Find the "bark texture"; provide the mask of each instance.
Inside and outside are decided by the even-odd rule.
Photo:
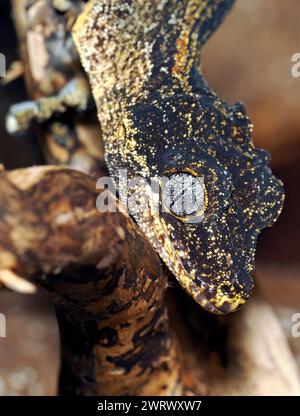
[[[181,393],[180,368],[169,326],[164,296],[166,281],[158,258],[132,221],[123,213],[99,213],[95,206],[97,196],[93,179],[78,172],[61,168],[41,167],[0,174],[1,197],[0,202],[0,275],[6,270],[44,287],[52,293],[57,311],[62,343],[62,368],[59,393],[71,395],[106,395],[175,394]]]
[[[59,165],[66,165],[97,177],[101,176],[106,170],[100,128],[86,76],[81,66],[70,32],[73,23],[83,6],[84,2],[79,0],[63,13],[51,0],[35,0],[27,7],[27,0],[12,0],[14,20],[19,42],[20,55],[24,64],[24,73],[29,99],[37,102],[39,108],[38,115],[34,113],[31,101],[24,112],[24,107],[16,107],[10,110],[9,118],[16,129],[21,131],[32,126],[37,134],[47,163]],[[39,126],[39,122],[44,122],[43,126]]]

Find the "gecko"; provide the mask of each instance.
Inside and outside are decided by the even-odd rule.
[[[252,138],[253,126],[242,103],[230,105],[220,98],[207,83],[201,69],[201,49],[219,26],[234,4],[235,0],[104,0],[75,1],[54,0],[53,5],[59,13],[80,14],[73,27],[73,39],[89,81],[97,108],[101,131],[99,141],[104,142],[107,167],[120,195],[124,190],[118,174],[125,170],[129,179],[141,178],[132,190],[134,197],[129,205],[129,212],[179,283],[196,302],[210,312],[222,314],[238,310],[250,297],[252,292],[257,238],[263,229],[274,224],[282,209],[284,200],[283,184],[272,175],[268,151],[255,148]],[[44,122],[54,113],[63,113],[69,106],[83,112],[89,100],[89,90],[84,79],[74,76],[63,90],[53,97],[47,97],[11,108],[8,118],[8,125],[17,131],[26,129],[34,117],[39,122]],[[153,179],[160,185],[157,195],[150,185]],[[159,210],[155,205],[154,200],[159,198]]]
[[[234,0],[143,0],[90,0],[73,27],[73,38],[85,70],[88,75],[98,112],[105,148],[106,160],[110,174],[115,181],[120,170],[125,169],[129,178],[140,177],[146,180],[135,188],[136,202],[130,213],[180,284],[197,303],[210,312],[221,314],[236,311],[248,300],[252,293],[257,237],[261,231],[275,222],[283,206],[284,196],[283,184],[271,173],[270,156],[266,150],[255,148],[252,138],[253,126],[242,103],[230,105],[220,98],[207,83],[201,70],[200,51],[234,4]],[[149,183],[151,178],[168,177],[168,183],[161,192],[168,204],[168,209],[155,210]]]

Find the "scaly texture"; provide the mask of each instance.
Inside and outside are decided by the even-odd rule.
[[[261,230],[275,222],[282,207],[284,196],[282,185],[272,174],[268,166],[269,156],[264,150],[255,149],[251,139],[252,126],[241,103],[231,106],[219,98],[209,87],[198,69],[200,48],[221,22],[224,16],[233,4],[234,0],[142,0],[91,0],[73,28],[73,36],[85,69],[89,76],[97,107],[105,144],[107,162],[111,176],[117,181],[120,169],[126,169],[129,178],[141,175],[148,183],[133,188],[139,199],[139,206],[131,207],[131,213],[154,247],[188,293],[206,309],[215,313],[225,313],[236,310],[249,298],[252,288],[256,241]],[[204,209],[198,221],[179,217],[170,210],[155,210],[149,183],[151,178],[171,177],[174,173],[191,175],[202,180],[205,194]],[[176,197],[184,198],[185,190],[181,189]]]

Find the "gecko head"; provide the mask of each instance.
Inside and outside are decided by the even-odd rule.
[[[131,127],[128,131],[135,143],[130,164],[139,170],[137,160],[147,160],[147,165],[151,170],[147,176],[159,178],[161,186],[159,196],[159,211],[148,205],[148,209],[139,210],[133,214],[139,224],[157,251],[183,287],[201,306],[214,313],[228,313],[236,310],[246,302],[252,292],[257,237],[261,230],[275,222],[282,208],[284,197],[282,183],[274,177],[268,165],[270,160],[268,153],[263,150],[254,148],[250,138],[251,125],[242,105],[226,106],[221,101],[203,102],[197,97],[178,96],[139,105],[128,112]],[[150,200],[149,192],[146,199]]]

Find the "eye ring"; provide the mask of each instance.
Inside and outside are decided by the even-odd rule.
[[[183,222],[188,222],[193,223],[202,221],[208,202],[207,193],[205,185],[204,176],[199,176],[199,174],[192,169],[188,168],[184,168],[182,169],[173,169],[166,172],[165,177],[162,183],[162,201],[164,210]]]

